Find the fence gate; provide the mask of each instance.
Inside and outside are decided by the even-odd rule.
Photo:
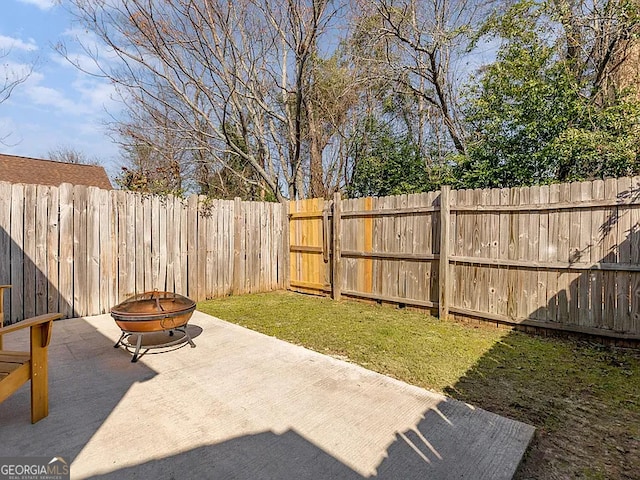
[[[290,228],[290,289],[294,291],[319,295],[327,295],[331,293],[331,211],[331,203],[322,199],[309,199],[290,202],[289,224]]]

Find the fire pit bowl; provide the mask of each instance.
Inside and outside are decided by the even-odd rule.
[[[166,347],[187,341],[192,347],[196,347],[189,335],[186,326],[196,307],[195,302],[184,296],[170,292],[153,291],[139,294],[129,298],[111,309],[111,315],[122,331],[122,335],[114,347],[122,346],[135,348],[135,352],[131,362],[137,362],[144,335],[157,332],[168,332],[170,337],[174,337],[174,332],[180,332],[184,335],[160,344],[145,345],[145,349]],[[131,340],[134,336],[136,340],[135,346]]]

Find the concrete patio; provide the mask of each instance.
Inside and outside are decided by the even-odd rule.
[[[532,436],[534,428],[367,370],[196,312],[189,326],[198,348],[185,347],[162,353],[147,353],[135,365],[125,350],[112,348],[121,332],[108,315],[56,321],[49,353],[50,391],[50,416],[31,426],[28,385],[0,405],[0,456],[61,456],[71,462],[71,478],[238,479],[511,479]],[[27,335],[12,334],[4,339],[7,348],[27,348]]]

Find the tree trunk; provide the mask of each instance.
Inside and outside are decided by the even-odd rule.
[[[324,198],[326,194],[324,182],[323,153],[325,143],[322,138],[322,125],[317,120],[313,104],[310,101],[307,105],[307,112],[309,132],[310,168],[310,197],[315,198]]]

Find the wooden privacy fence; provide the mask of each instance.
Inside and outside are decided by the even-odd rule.
[[[303,292],[350,296],[437,309],[441,315],[456,314],[506,323],[526,325],[629,339],[640,339],[640,177],[523,188],[452,191],[446,188],[439,192],[391,197],[342,200],[337,194],[331,202],[316,199],[290,202],[290,289]]]
[[[194,196],[184,200],[171,196],[164,198],[147,196],[123,191],[110,191],[65,184],[55,187],[0,183],[0,284],[12,284],[8,309],[10,323],[42,313],[59,311],[68,317],[103,313],[132,294],[155,289],[173,291],[197,300],[233,293],[246,293],[284,288],[284,275],[280,268],[287,253],[283,246],[282,204],[212,200]]]
[[[293,201],[285,204],[214,200],[193,196],[188,199],[151,197],[133,193],[67,185],[54,187],[0,183],[0,284],[12,284],[8,309],[10,322],[54,310],[70,316],[100,314],[130,295],[153,289],[174,291],[198,300],[222,295],[286,288],[307,293],[341,295],[436,309],[444,316],[450,314],[470,316],[490,320],[638,340],[640,336],[640,177],[525,188],[453,191],[445,188],[440,192],[377,198],[347,199]]]

